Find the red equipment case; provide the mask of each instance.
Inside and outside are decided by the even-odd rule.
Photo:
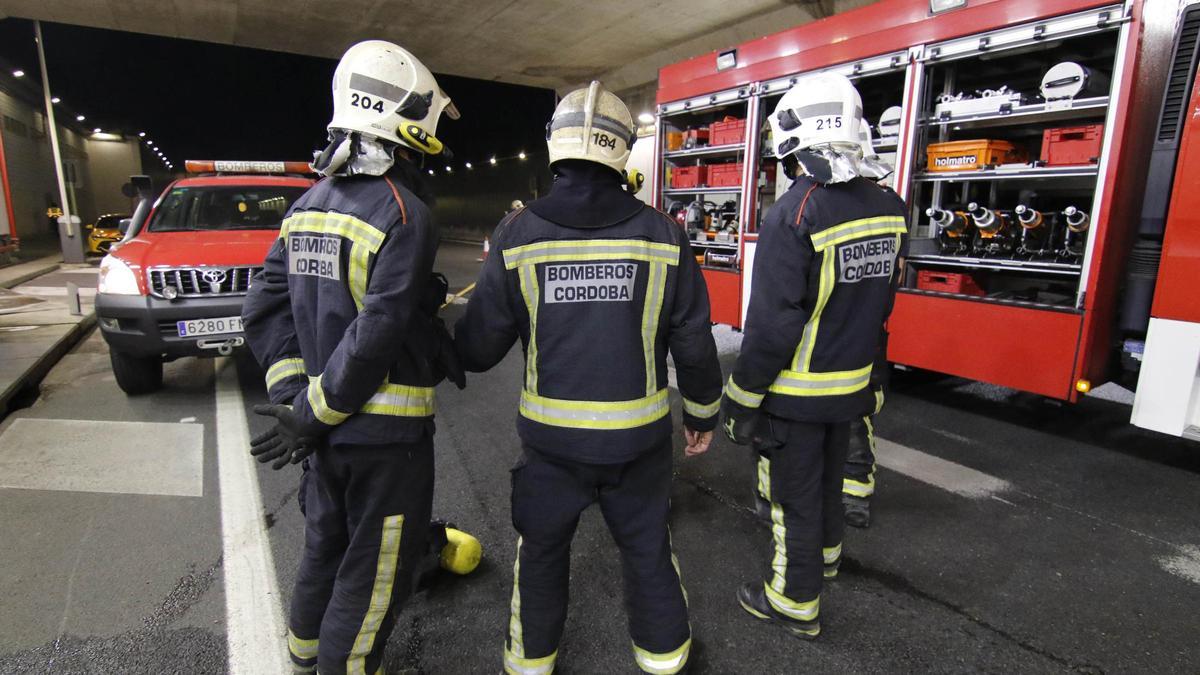
[[[917,289],[922,290],[980,296],[986,295],[982,288],[978,285],[972,275],[964,273],[945,272],[929,270],[922,270],[918,272]]]
[[[742,175],[744,166],[742,162],[734,163],[712,164],[706,167],[708,170],[708,176],[707,185],[711,187],[722,187],[737,186],[741,184],[742,180]]]
[[[724,120],[710,124],[710,146],[717,146],[739,144],[744,141],[746,120],[728,116]]]
[[[707,176],[707,166],[689,166],[687,167],[678,167],[672,170],[670,178],[671,188],[694,188],[705,184]]]
[[[1043,133],[1041,160],[1049,166],[1093,164],[1097,162],[1102,152],[1103,125],[1098,124],[1047,129]]]
[[[689,129],[684,132],[683,141],[683,149],[691,149],[709,145],[710,132],[708,128],[701,128],[699,129]]]

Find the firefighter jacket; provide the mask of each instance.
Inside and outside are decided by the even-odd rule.
[[[881,352],[882,325],[890,313],[907,244],[906,207],[893,191],[863,178],[826,186],[801,176],[765,216],[756,251],[752,291],[740,354],[724,394],[737,405],[797,421],[841,422],[868,414],[876,407],[871,384],[873,367]]]
[[[525,371],[519,406],[518,431],[524,443],[536,451],[568,460],[598,464],[626,462],[657,446],[671,434],[667,354],[673,357],[687,427],[703,432],[716,427],[722,379],[711,329],[708,291],[682,229],[672,220],[621,189],[618,173],[596,164],[566,161],[554,164],[557,177],[550,195],[508,215],[493,233],[491,249],[464,317],[456,324],[455,339],[461,362],[467,371],[485,371],[500,362],[519,336],[525,349]]]
[[[262,271],[255,276],[243,308],[244,327],[249,345],[265,371],[268,393],[272,403],[291,403],[301,420],[327,425],[331,444],[378,444],[414,441],[431,432],[436,378],[427,355],[428,319],[418,307],[430,277],[438,238],[428,206],[411,191],[413,173],[400,162],[384,177],[325,178],[299,198],[283,222],[278,240],[271,249]]]

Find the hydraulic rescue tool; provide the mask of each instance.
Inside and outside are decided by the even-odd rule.
[[[1010,255],[1014,250],[1016,237],[1011,224],[1013,220],[1012,212],[989,209],[973,202],[967,206],[976,227],[973,249],[976,255],[987,256],[1003,256]]]
[[[971,252],[974,230],[974,226],[970,215],[962,211],[953,211],[931,206],[925,212],[936,229],[936,235],[941,255],[965,255]]]
[[[1057,227],[1057,216],[1053,214],[1046,214],[1025,204],[1019,204],[1014,211],[1017,220],[1021,226],[1017,255],[1031,259],[1049,256],[1053,254],[1053,241]]]
[[[1072,205],[1062,211],[1066,226],[1059,255],[1062,258],[1076,263],[1082,260],[1086,246],[1087,232],[1090,227],[1091,222],[1089,214]]]

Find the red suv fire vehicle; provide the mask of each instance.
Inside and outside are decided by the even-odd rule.
[[[127,236],[101,261],[96,312],[101,331],[110,348],[111,365],[118,384],[128,395],[148,393],[161,387],[164,363],[180,357],[227,355],[245,343],[240,318],[244,296],[278,234],[282,220],[293,202],[313,184],[306,162],[263,162],[187,161],[188,177],[172,182],[151,205],[149,194],[127,225]]]

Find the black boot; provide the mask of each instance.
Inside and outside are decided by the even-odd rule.
[[[737,592],[738,602],[745,611],[758,619],[770,622],[786,628],[793,635],[804,640],[812,640],[819,636],[820,630],[819,621],[802,621],[788,617],[774,609],[766,597],[761,582],[752,582],[743,585]]]
[[[858,528],[868,528],[871,522],[870,505],[870,500],[867,498],[852,496],[843,494],[844,517],[846,524]]]

